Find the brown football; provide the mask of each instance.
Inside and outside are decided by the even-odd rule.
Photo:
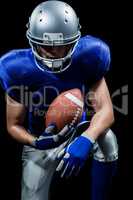
[[[73,125],[77,124],[80,120],[82,115],[84,103],[82,92],[77,88],[63,92],[63,93],[56,97],[49,107],[45,117],[45,122],[46,128],[49,124],[54,123],[55,123],[57,127],[58,130],[61,130],[65,125],[69,124]]]

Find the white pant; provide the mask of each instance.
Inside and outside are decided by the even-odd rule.
[[[59,161],[55,160],[58,153],[59,152],[64,148],[65,144],[64,144],[59,147],[55,149],[47,150],[43,151],[37,150],[31,147],[25,146],[24,147],[22,157],[23,165],[22,186],[21,200],[48,200],[49,198],[49,191],[52,178]],[[115,136],[111,130],[108,130],[108,131],[104,136],[100,137],[98,142],[94,145],[93,151],[92,151],[94,159],[98,160],[101,162],[111,162],[118,159],[118,148],[117,141]]]

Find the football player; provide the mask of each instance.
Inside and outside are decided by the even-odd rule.
[[[114,121],[114,117],[111,99],[106,82],[104,77],[109,70],[111,61],[109,48],[107,44],[100,39],[89,35],[81,37],[81,28],[78,17],[72,7],[64,2],[58,1],[45,1],[37,6],[33,11],[28,21],[26,34],[31,48],[25,49],[16,49],[7,53],[0,58],[0,81],[7,95],[7,128],[10,135],[16,140],[24,145],[22,159],[23,163],[22,190],[21,200],[48,200],[48,196],[51,180],[55,171],[59,172],[61,177],[68,177],[78,175],[79,171],[85,164],[90,155],[93,155],[91,170],[91,200],[107,200],[106,194],[116,167],[118,156],[118,147],[116,138],[113,132],[109,129]],[[79,136],[68,142],[75,128],[71,129],[63,130],[59,133],[55,135],[56,131],[56,125],[51,123],[47,129],[44,125],[44,118],[45,112],[52,101],[58,94],[71,88],[78,88],[84,91],[87,96],[88,91],[94,94],[95,98],[91,98],[91,102],[94,109],[95,113],[91,120],[90,124]],[[28,119],[28,128],[25,124],[25,119]],[[82,120],[86,120],[85,113]]]

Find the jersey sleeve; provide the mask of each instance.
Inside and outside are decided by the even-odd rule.
[[[85,77],[87,83],[88,81],[91,85],[94,84],[105,76],[108,71],[109,71],[110,67],[111,59],[110,50],[107,44],[103,42],[99,41],[97,43],[93,44],[92,45],[89,49],[86,50],[84,60],[83,58],[83,63],[85,71]]]
[[[98,64],[96,72],[96,80],[99,80],[104,77],[109,70],[110,68],[111,59],[110,50],[108,46],[104,43],[101,43],[99,47],[99,51],[97,55],[99,61]]]
[[[12,68],[12,73],[9,73],[11,66],[11,62],[10,62],[14,56],[14,53],[11,51],[0,58],[0,83],[3,89],[10,97],[19,102],[20,102],[20,85],[19,80],[16,79],[16,80],[10,75],[16,72]]]

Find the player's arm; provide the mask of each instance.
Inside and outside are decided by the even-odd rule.
[[[62,129],[57,135],[51,135],[52,131],[54,131],[55,127],[55,125],[53,124],[49,125],[44,131],[41,136],[37,138],[30,134],[28,132],[24,127],[24,123],[26,114],[26,110],[25,106],[17,102],[11,98],[12,97],[7,96],[7,128],[10,135],[16,140],[21,143],[26,144],[41,150],[50,149],[56,147],[57,147],[68,139],[71,135],[73,131],[73,129],[71,129],[69,130],[67,126]]]
[[[93,93],[93,97],[91,100],[93,107],[95,111],[96,112],[91,121],[89,128],[80,136],[75,140],[57,156],[62,159],[57,168],[58,169],[56,170],[61,172],[61,177],[65,177],[64,176],[68,177],[72,175],[73,174],[78,174],[80,170],[84,165],[88,157],[90,152],[93,147],[93,145],[99,136],[108,128],[109,128],[114,121],[114,117],[112,104],[108,89],[104,78],[98,82],[92,87],[91,92],[91,97]]]
[[[114,121],[114,116],[112,103],[109,92],[106,82],[104,78],[103,78],[93,86],[91,90],[91,93],[93,97],[94,98],[90,99],[90,100],[95,111],[95,113],[92,119],[89,128],[84,132],[87,133],[89,137],[95,140],[108,128],[111,126]]]
[[[24,122],[26,114],[26,109],[24,105],[17,102],[7,95],[6,104],[7,127],[8,132],[13,138],[19,142],[24,144],[31,145],[33,141],[35,138],[31,135],[28,132],[24,127]]]

